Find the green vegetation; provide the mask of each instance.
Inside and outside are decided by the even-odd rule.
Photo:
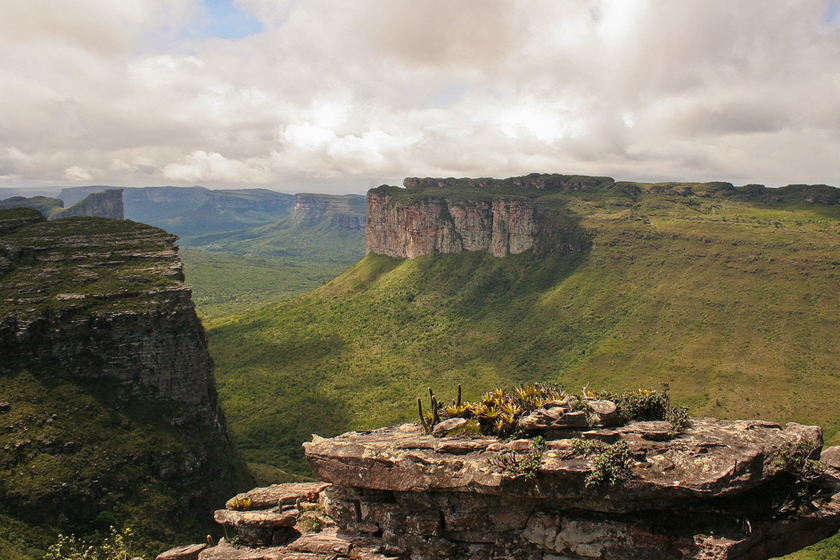
[[[28,197],[16,196],[0,201],[0,209],[6,209],[20,207],[32,208],[38,210],[44,217],[48,217],[62,209],[62,201],[56,198],[41,196]]]
[[[216,531],[210,513],[233,494],[253,483],[228,443],[214,428],[197,422],[175,427],[165,419],[190,416],[183,405],[143,397],[120,383],[100,379],[83,382],[53,368],[0,375],[0,393],[11,407],[0,415],[0,483],[0,523],[3,539],[23,558],[39,558],[59,533],[74,534],[85,540],[101,538],[112,525],[121,529],[130,526],[137,534],[136,545],[151,558],[168,547],[203,538],[208,531]]]
[[[441,421],[452,418],[463,418],[473,422],[479,434],[506,437],[522,432],[521,419],[536,409],[541,408],[552,401],[558,404],[562,402],[572,410],[586,412],[586,400],[602,399],[611,401],[616,404],[617,411],[624,422],[635,420],[669,420],[674,434],[687,428],[689,424],[687,407],[673,407],[670,402],[670,389],[666,383],[662,392],[651,389],[624,392],[619,395],[608,391],[590,392],[585,388],[579,395],[571,394],[554,384],[536,383],[527,383],[508,390],[499,388],[483,394],[478,402],[461,402],[462,388],[459,383],[457,396],[448,407],[438,400],[430,387],[430,411],[423,413],[422,399],[418,399],[420,421],[427,434],[432,433],[434,426]]]
[[[262,256],[257,257],[239,256],[226,253],[181,250],[180,255],[184,265],[185,283],[193,289],[193,302],[206,325],[216,319],[301,295],[324,284],[344,271],[350,265],[310,261],[294,258]]]
[[[106,539],[98,544],[93,544],[79,540],[73,535],[69,536],[59,535],[58,542],[50,546],[43,560],[127,560],[135,557],[132,544],[133,533],[129,527],[119,532],[112,526]]]
[[[526,480],[535,480],[540,470],[543,454],[547,446],[545,440],[540,436],[536,436],[531,442],[531,449],[526,453],[520,456],[514,451],[506,451],[501,453],[490,459],[490,463],[502,468],[503,471],[515,477],[522,476]]]
[[[3,234],[3,243],[10,248],[0,267],[0,315],[41,312],[69,309],[88,311],[128,308],[141,309],[155,302],[154,292],[177,286],[178,282],[168,268],[170,263],[158,253],[171,251],[172,236],[162,230],[134,222],[96,218],[69,218],[48,222],[40,222],[16,228]],[[0,210],[0,219],[11,219],[29,209]]]
[[[590,488],[606,485],[612,486],[629,477],[630,473],[629,468],[632,464],[632,455],[626,440],[620,440],[612,444],[610,444],[597,440],[587,440],[577,439],[572,442],[573,449],[578,453],[591,458],[594,469],[593,473],[588,474],[585,480],[585,487]]]
[[[204,251],[229,253],[246,256],[279,257],[294,259],[299,262],[328,263],[348,267],[364,256],[365,242],[365,230],[357,227],[344,227],[342,219],[355,223],[366,215],[366,202],[364,197],[356,196],[305,195],[312,197],[311,204],[314,208],[300,210],[278,221],[239,232],[215,232],[183,239],[182,244],[187,247]]]
[[[803,203],[754,203],[724,198],[645,193],[630,195],[625,191],[582,196],[553,193],[593,236],[589,253],[540,258],[528,252],[499,259],[484,254],[426,255],[406,262],[370,254],[333,281],[301,298],[215,321],[209,332],[222,401],[241,450],[250,461],[274,465],[288,471],[307,474],[300,445],[313,431],[325,436],[414,419],[419,387],[463,385],[465,398],[475,400],[486,386],[511,386],[529,381],[581,387],[590,383],[612,390],[669,383],[673,400],[700,415],[760,418],[822,424],[830,442],[840,427],[838,379],[835,373],[840,351],[833,343],[840,300],[834,295],[840,257],[840,226],[836,207]]]
[[[632,391],[626,391],[620,394],[616,394],[608,391],[601,391],[594,394],[597,398],[611,401],[615,403],[619,413],[624,421],[635,420],[668,420],[671,424],[671,432],[675,434],[688,428],[689,424],[688,407],[677,407],[671,405],[669,384],[665,383],[661,392],[652,389]]]

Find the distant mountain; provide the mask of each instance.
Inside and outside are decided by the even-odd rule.
[[[160,227],[181,237],[183,244],[188,244],[189,237],[214,232],[227,232],[240,231],[257,226],[273,223],[291,213],[295,196],[264,189],[212,190],[199,186],[189,187],[123,187],[125,218]],[[63,188],[59,196],[68,206],[93,193],[102,191],[111,187],[99,186]]]
[[[222,232],[190,237],[184,245],[208,251],[220,251],[252,256],[276,256],[304,258],[311,261],[344,263],[349,266],[364,255],[365,232],[367,203],[364,195],[297,194],[294,198],[294,209],[292,214],[272,224],[233,233]]]
[[[124,207],[122,195],[123,189],[106,189],[102,192],[95,192],[90,194],[83,199],[63,209],[53,211],[48,217],[51,219],[57,219],[73,217],[102,217],[111,219],[124,220]]]
[[[44,217],[48,217],[55,212],[59,211],[64,207],[64,203],[60,199],[42,196],[27,197],[21,196],[14,196],[0,201],[0,209],[4,209],[22,207],[31,208],[39,211]]]

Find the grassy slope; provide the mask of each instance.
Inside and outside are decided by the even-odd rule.
[[[294,216],[289,216],[273,224],[255,228],[242,232],[211,234],[188,239],[186,245],[203,251],[226,252],[240,255],[270,257],[282,257],[314,262],[339,264],[346,267],[360,259],[364,255],[365,233],[363,229],[349,229],[327,223],[302,223],[295,221]]]
[[[236,475],[238,488],[207,488],[201,473],[216,476],[231,453],[209,426],[173,427],[163,419],[177,413],[178,406],[136,398],[117,383],[98,382],[85,384],[55,371],[23,370],[11,375],[0,375],[0,394],[12,404],[12,409],[0,415],[0,462],[0,554],[2,558],[12,557],[13,550],[23,558],[39,558],[58,532],[88,535],[107,532],[109,525],[130,526],[139,536],[139,546],[151,557],[165,549],[187,541],[199,542],[208,531],[218,531],[208,515],[250,479],[245,471]],[[166,469],[184,468],[178,465],[196,467],[196,480],[169,479],[161,474]]]
[[[468,399],[495,385],[507,385],[526,380],[552,380],[574,388],[586,385],[616,389],[670,382],[675,397],[691,406],[693,413],[730,417],[759,417],[822,424],[833,442],[839,428],[836,331],[839,299],[834,295],[840,257],[837,215],[822,213],[822,207],[771,209],[729,200],[694,207],[664,196],[647,195],[636,207],[616,206],[607,201],[572,200],[572,209],[595,234],[592,251],[584,257],[540,259],[528,254],[498,259],[479,254],[426,256],[401,262],[371,254],[334,281],[304,297],[215,322],[209,331],[223,405],[241,450],[249,460],[305,473],[300,445],[313,431],[323,435],[415,418],[413,402],[431,384],[444,396],[460,381]]]
[[[193,301],[200,316],[205,323],[221,317],[250,310],[254,308],[300,295],[322,285],[348,268],[349,264],[314,262],[296,258],[270,257],[249,257],[222,253],[186,250],[181,250],[180,254],[184,267],[186,282],[193,290]]]

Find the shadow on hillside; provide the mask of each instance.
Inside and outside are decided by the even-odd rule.
[[[326,438],[345,431],[353,417],[342,400],[321,391],[322,376],[302,374],[301,365],[327,361],[341,354],[346,343],[338,336],[310,333],[305,337],[291,337],[273,332],[270,320],[262,318],[218,327],[211,332],[211,351],[220,357],[216,364],[222,406],[235,429],[234,437],[241,454],[249,462],[263,463],[297,474],[310,475],[300,467],[306,464],[301,443],[310,440],[313,429]],[[279,402],[283,403],[283,407],[274,406]]]

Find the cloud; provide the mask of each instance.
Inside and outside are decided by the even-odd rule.
[[[259,185],[363,185],[400,181],[404,175],[506,176],[531,172],[587,173],[639,180],[726,180],[772,184],[819,182],[840,185],[836,163],[840,147],[840,34],[834,0],[810,3],[708,0],[665,2],[638,0],[486,0],[393,2],[389,0],[237,0],[223,3],[223,12],[261,21],[257,33],[209,33],[206,23],[217,12],[201,0],[136,0],[127,4],[98,0],[63,0],[58,6],[43,0],[9,0],[0,23],[0,175],[33,185],[92,180],[114,184],[203,184],[216,187]]]
[[[89,181],[93,178],[93,174],[90,169],[86,169],[78,166],[72,166],[64,169],[64,176],[68,179],[72,181]]]

